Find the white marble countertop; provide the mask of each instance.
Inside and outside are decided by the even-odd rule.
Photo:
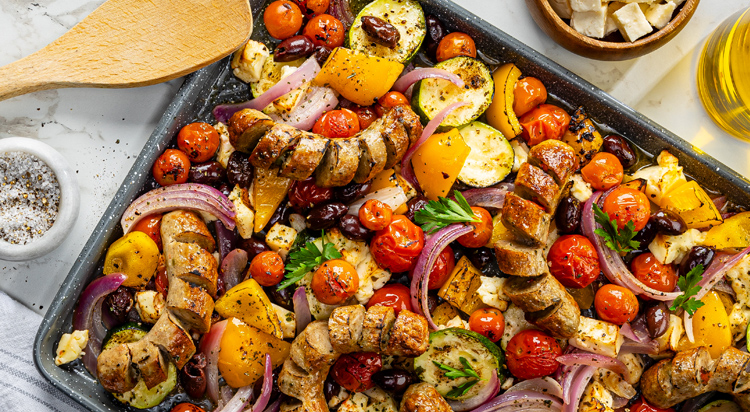
[[[96,224],[181,83],[177,80],[165,84],[135,89],[108,90],[100,89],[73,89],[44,91],[0,102],[0,137],[19,136],[37,138],[53,146],[65,156],[76,171],[81,191],[81,211],[76,225],[63,245],[45,257],[26,262],[8,262],[0,260],[0,288],[39,313],[44,313]],[[750,144],[729,136],[712,123],[703,110],[695,87],[695,68],[699,51],[705,38],[723,19],[747,5],[747,0],[703,0],[689,25],[666,46],[640,59],[623,62],[600,62],[572,54],[549,39],[533,22],[522,0],[455,0],[459,4],[593,83],[744,175],[750,174]],[[57,38],[101,4],[103,0],[3,0],[0,4],[0,66],[30,54]]]

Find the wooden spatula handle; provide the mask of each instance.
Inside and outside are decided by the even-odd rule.
[[[17,96],[32,92],[54,88],[62,87],[61,84],[48,81],[39,80],[45,78],[44,74],[46,70],[42,62],[35,61],[33,55],[4,66],[0,67],[0,101]]]

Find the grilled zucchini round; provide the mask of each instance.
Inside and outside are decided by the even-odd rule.
[[[510,173],[514,162],[514,150],[502,133],[487,124],[475,121],[459,129],[460,134],[471,150],[458,176],[460,181],[470,186],[477,187],[487,187],[499,183]]]
[[[413,0],[376,0],[363,8],[357,16],[347,34],[347,44],[350,49],[371,55],[405,63],[412,59],[419,49],[426,35],[426,25],[424,12],[418,2]],[[396,47],[392,49],[376,42],[366,34],[362,27],[361,17],[370,16],[381,18],[391,24],[398,30],[400,38]]]

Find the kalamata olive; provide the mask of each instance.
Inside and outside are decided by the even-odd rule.
[[[427,38],[425,39],[428,49],[427,49],[430,56],[434,57],[437,47],[440,42],[447,32],[440,21],[436,17],[432,15],[427,15],[426,18],[427,34]]]
[[[332,199],[334,193],[332,189],[320,187],[315,184],[315,177],[311,177],[303,181],[297,181],[293,182],[290,188],[288,196],[290,203],[295,210],[302,212]]]
[[[128,319],[128,314],[133,308],[134,301],[133,298],[133,290],[127,287],[122,286],[106,296],[103,305],[103,310],[108,311],[114,321],[115,321],[119,324],[125,323]]]
[[[266,229],[270,228],[276,223],[278,223],[289,226],[289,217],[293,211],[287,202],[282,202],[277,208],[266,226]]]
[[[226,196],[228,196],[231,194],[232,188],[227,184],[223,182],[216,187],[220,192]]]
[[[223,182],[226,178],[226,169],[218,162],[212,161],[202,163],[192,164],[189,173],[189,182],[191,182],[213,186],[215,186]]]
[[[240,244],[240,248],[246,251],[248,256],[248,261],[250,261],[257,255],[263,252],[272,250],[267,246],[265,242],[254,237],[251,237],[247,239],[243,239]]]
[[[560,233],[567,234],[575,232],[580,225],[582,214],[582,206],[579,200],[572,196],[566,196],[561,200],[556,213],[555,220],[557,228]]]
[[[297,288],[293,286],[278,290],[276,286],[272,286],[270,287],[263,287],[267,294],[274,303],[287,309],[293,311],[293,295],[296,289]]]
[[[248,155],[238,151],[234,151],[230,156],[228,160],[226,172],[228,181],[231,186],[238,185],[243,188],[248,188],[252,182],[253,176],[253,169],[249,159]]]
[[[408,372],[404,370],[393,368],[395,369],[381,370],[374,374],[372,378],[373,382],[383,390],[396,394],[402,394],[414,381],[414,377]]]
[[[656,225],[649,219],[643,229],[637,232],[633,238],[633,240],[639,242],[639,249],[645,251],[648,247],[648,246],[654,239],[658,233],[658,229]]]
[[[339,201],[317,206],[312,209],[306,218],[308,228],[314,230],[319,230],[328,228],[336,224],[339,219],[347,213],[348,207]]]
[[[593,319],[597,319],[597,316],[593,306],[592,307],[585,309],[581,309],[581,316],[585,316],[585,317]]]
[[[648,308],[645,313],[645,317],[649,334],[651,338],[657,338],[663,335],[668,330],[670,314],[669,310],[664,302],[660,302]]]
[[[659,211],[651,215],[649,219],[655,226],[658,233],[673,236],[679,235],[686,232],[688,228],[684,220],[677,214],[671,211],[665,210],[659,210]]]
[[[684,259],[683,260],[680,265],[680,275],[686,275],[691,270],[698,265],[703,265],[704,271],[710,265],[715,255],[715,249],[703,246],[693,246]]]
[[[350,203],[356,200],[361,198],[369,191],[372,186],[372,180],[364,183],[351,183],[344,186],[340,187],[334,189],[334,198],[344,203]]]
[[[486,247],[481,247],[471,250],[469,254],[469,258],[471,262],[475,267],[481,271],[484,271],[484,268],[492,262],[497,260],[493,251]]]
[[[355,241],[367,241],[373,234],[373,232],[363,226],[357,217],[349,214],[346,214],[340,218],[338,226],[342,233],[347,239]]]
[[[400,34],[394,25],[378,17],[372,16],[364,16],[361,18],[362,24],[362,28],[375,42],[390,48],[396,48],[400,39]]]
[[[280,370],[273,370],[273,379],[271,395],[271,399],[274,399],[278,397],[280,393],[278,386],[278,377]],[[253,389],[253,393],[256,400],[261,394],[261,391],[263,382],[263,378],[257,380],[254,384]]]
[[[341,392],[341,386],[335,382],[330,373],[324,382],[324,393],[326,401],[329,402]]]
[[[637,162],[637,158],[636,154],[626,140],[620,136],[616,135],[609,135],[605,137],[604,136],[602,150],[612,154],[617,157],[620,161],[624,169],[630,168]]]
[[[313,53],[315,46],[310,39],[303,35],[297,35],[283,40],[276,48],[274,52],[274,61],[279,62],[290,62],[305,57],[307,57]]]
[[[180,372],[180,381],[186,392],[192,399],[199,399],[204,396],[206,389],[207,382],[205,374],[205,370],[207,363],[204,353],[197,353],[188,361]]]
[[[328,48],[324,46],[319,46],[317,47],[316,47],[312,55],[321,66],[324,64],[330,55],[332,51]]]
[[[414,216],[417,210],[423,209],[427,204],[429,200],[425,196],[419,195],[409,200],[407,203],[408,210],[404,215],[412,221],[414,221]]]

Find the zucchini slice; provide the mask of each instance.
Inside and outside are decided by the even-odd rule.
[[[425,14],[418,2],[413,0],[375,0],[361,10],[355,19],[347,35],[348,48],[371,55],[397,61],[401,63],[405,63],[412,59],[419,49],[426,34]],[[372,16],[380,18],[390,23],[398,30],[400,37],[397,47],[391,49],[372,40],[363,30],[361,18],[365,16]]]
[[[487,187],[499,183],[510,173],[514,162],[514,150],[508,141],[501,132],[484,123],[475,121],[459,129],[460,134],[471,150],[458,176],[460,181],[470,186],[477,187]]]
[[[736,403],[729,400],[716,400],[702,407],[698,412],[740,412],[742,409]]]
[[[102,349],[105,350],[122,343],[130,343],[135,342],[143,338],[147,333],[147,329],[137,323],[130,322],[123,325],[110,329],[105,337]]]
[[[475,396],[487,383],[493,371],[497,371],[498,378],[501,385],[505,378],[505,359],[502,350],[495,344],[483,336],[471,331],[459,328],[450,328],[430,333],[430,346],[426,352],[414,360],[414,369],[420,379],[435,386],[439,393],[446,398],[457,400],[464,400]],[[462,395],[458,396],[446,396],[454,389],[475,379],[463,377],[453,379],[446,377],[446,371],[437,366],[435,362],[460,370],[465,369],[460,358],[464,358],[480,377],[481,379]]]
[[[138,409],[145,409],[153,407],[159,404],[172,392],[176,385],[177,381],[177,368],[173,362],[169,362],[167,379],[163,382],[150,389],[147,388],[144,381],[140,379],[135,387],[129,391],[121,394],[113,394],[119,401]]]
[[[482,61],[469,57],[459,56],[439,63],[434,66],[457,74],[465,83],[464,88],[459,88],[447,80],[439,79],[424,79],[415,84],[411,103],[416,113],[420,115],[422,122],[426,123],[431,120],[442,110],[451,104],[462,101],[470,104],[456,108],[441,124],[441,128],[459,127],[467,124],[476,119],[488,108],[492,101],[494,90],[494,82],[489,69]]]

